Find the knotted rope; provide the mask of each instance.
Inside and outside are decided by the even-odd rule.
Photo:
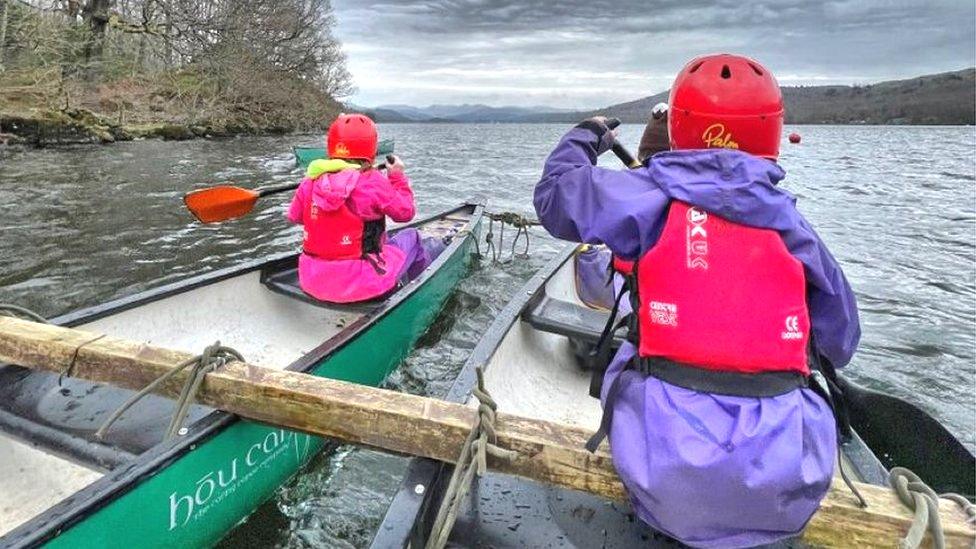
[[[518,456],[517,452],[501,448],[495,445],[497,436],[494,424],[496,416],[497,405],[485,388],[483,371],[481,367],[476,369],[477,385],[472,392],[479,402],[477,419],[463,446],[431,531],[426,547],[428,549],[441,549],[445,547],[457,518],[460,507],[469,492],[475,474],[482,477],[487,469],[487,454],[499,459],[511,460]]]
[[[162,384],[187,368],[192,367],[185,381],[179,397],[176,401],[176,408],[163,440],[171,439],[178,434],[201,383],[207,374],[233,361],[244,361],[242,355],[234,349],[223,346],[218,341],[204,349],[203,353],[185,361],[173,369],[160,376],[130,398],[117,409],[99,429],[96,433],[96,437],[101,439],[116,420],[128,409]]]
[[[487,245],[486,250],[491,250],[492,263],[498,263],[502,248],[504,244],[504,232],[506,224],[515,227],[517,231],[511,247],[512,259],[519,256],[523,257],[528,255],[530,246],[529,235],[529,227],[542,225],[539,221],[528,218],[515,212],[490,212],[485,215],[489,218],[489,227],[485,239]],[[494,242],[494,226],[497,221],[500,225],[497,249]],[[516,250],[519,240],[524,238],[524,247],[521,254],[517,254]]]
[[[927,530],[932,536],[933,546],[937,549],[945,549],[945,539],[940,517],[938,501],[940,497],[956,502],[967,513],[969,523],[976,521],[976,508],[964,497],[958,494],[951,493],[939,495],[913,472],[905,468],[895,467],[889,472],[889,484],[903,504],[914,512],[914,518],[907,534],[900,542],[899,547],[903,549],[914,549],[920,546]]]

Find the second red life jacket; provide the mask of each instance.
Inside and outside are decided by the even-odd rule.
[[[751,374],[792,370],[805,376],[809,374],[807,358],[810,323],[806,299],[806,282],[802,264],[789,253],[777,231],[739,225],[679,201],[673,201],[660,239],[638,262],[636,273],[638,303],[638,352],[641,357],[658,357],[708,370]]]
[[[634,262],[632,261],[625,260],[615,255],[612,258],[611,266],[614,271],[626,276],[632,272],[634,268]]]
[[[383,233],[382,222],[367,222],[352,212],[345,203],[334,210],[326,211],[318,207],[313,199],[309,199],[304,222],[305,232],[303,247],[305,253],[319,258],[331,260],[361,259],[370,253],[379,252]]]

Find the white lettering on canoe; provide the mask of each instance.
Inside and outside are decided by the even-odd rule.
[[[209,471],[195,482],[181,490],[173,491],[169,496],[169,530],[171,531],[203,518],[209,511],[248,481],[257,473],[282,455],[294,450],[297,467],[307,456],[311,446],[311,436],[281,429],[266,434],[249,446],[242,456],[235,457],[222,466]],[[240,457],[244,458],[240,476],[238,476]]]

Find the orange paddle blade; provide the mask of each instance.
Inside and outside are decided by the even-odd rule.
[[[243,216],[251,211],[259,197],[259,192],[233,186],[218,186],[190,192],[184,196],[184,202],[191,213],[202,223],[215,223]]]

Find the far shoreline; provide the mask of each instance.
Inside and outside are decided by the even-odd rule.
[[[120,142],[145,141],[188,141],[195,140],[222,141],[250,137],[321,137],[322,130],[247,127],[216,130],[208,126],[162,122],[137,125],[105,126],[92,131],[86,130],[71,119],[60,124],[52,124],[50,120],[46,120],[42,135],[35,131],[28,131],[24,135],[0,131],[0,151],[79,147],[98,145],[109,145]],[[870,128],[975,128],[973,124],[847,123],[826,122],[803,123],[786,122],[783,127],[847,127]],[[504,125],[559,126],[571,127],[575,122],[503,121],[489,122],[433,121],[380,121],[376,122],[382,126],[451,125],[481,126]],[[624,121],[622,125],[641,126],[646,122]],[[0,114],[1,121],[4,115]]]

